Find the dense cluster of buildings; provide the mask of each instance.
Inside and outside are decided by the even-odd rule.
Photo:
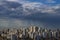
[[[0,30],[0,40],[60,40],[60,30],[59,29],[53,30],[45,28],[44,28],[33,26],[26,28],[15,29],[17,28],[9,29]]]

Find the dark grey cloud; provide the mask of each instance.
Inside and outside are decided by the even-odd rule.
[[[5,27],[12,27],[12,26],[17,26],[20,27],[21,25],[26,26],[31,24],[31,25],[39,25],[39,26],[42,26],[45,27],[45,24],[47,24],[48,26],[52,27],[52,26],[55,26],[55,27],[58,26],[59,27],[60,24],[60,5],[56,5],[56,6],[49,6],[42,3],[37,3],[37,2],[18,3],[18,2],[13,2],[13,1],[4,1],[4,2],[0,2],[0,27],[5,26]],[[44,23],[41,23],[41,22],[47,22],[44,24]],[[25,20],[25,21],[20,21],[20,20]],[[33,21],[30,21],[30,20],[33,20]],[[27,19],[28,21],[26,21]],[[36,21],[38,21],[38,23]],[[38,5],[36,6],[36,5]],[[40,22],[40,21],[42,21]],[[51,24],[51,25],[50,25]]]
[[[39,18],[45,17],[48,16],[46,17],[50,16],[48,17],[53,16],[59,16],[60,12],[59,14],[60,9],[59,11],[60,7],[60,5],[52,6],[48,6],[41,3],[37,3],[35,2],[22,4],[17,2],[11,2],[7,1],[0,3],[3,5],[0,5],[0,15],[3,16],[11,17],[15,17],[20,18],[18,17],[24,18],[28,17],[27,16],[32,17],[36,18],[34,17]],[[36,7],[36,5],[37,5],[37,6]],[[31,16],[31,15],[32,15],[33,16]]]

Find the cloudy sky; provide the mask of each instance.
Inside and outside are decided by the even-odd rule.
[[[60,0],[7,0],[10,1],[17,1],[15,2],[19,1],[18,2],[24,1],[35,2],[47,3],[56,3],[56,4],[60,3]]]
[[[27,25],[29,26],[29,25],[37,25],[42,27],[42,26],[45,26],[45,24],[49,25],[49,26],[55,26],[55,27],[58,26],[58,29],[60,25],[60,0],[0,0],[0,27],[8,27],[9,26],[9,27],[12,27],[12,26],[15,27],[15,26],[18,26],[19,27],[23,25],[23,26],[27,26]],[[33,21],[31,21],[32,19]],[[37,21],[39,21],[37,22]],[[46,23],[45,22],[46,22]],[[44,24],[45,23],[45,24]],[[54,27],[53,28],[54,28]]]

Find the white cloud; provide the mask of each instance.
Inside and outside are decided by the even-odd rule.
[[[9,1],[19,1],[17,0],[6,0]]]
[[[49,6],[42,3],[32,2],[31,3],[27,3],[23,4],[23,10],[24,8],[25,12],[26,12],[30,14],[32,13],[27,10],[25,10],[27,8],[31,10],[33,10],[34,13],[34,11],[37,12],[39,11],[45,13],[43,12],[48,13],[55,13],[55,9],[56,9],[60,6],[56,5],[58,6]]]
[[[39,7],[43,5],[42,3],[32,2],[28,3],[24,3],[23,6],[24,7],[34,9],[34,7]]]
[[[25,0],[7,0],[5,1],[10,1],[22,3],[29,2]]]

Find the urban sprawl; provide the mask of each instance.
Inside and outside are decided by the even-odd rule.
[[[10,29],[6,29],[0,30],[0,40],[60,40],[60,29],[52,29],[54,30],[50,29],[44,28],[33,26],[25,28],[23,28],[15,29],[17,28]]]

